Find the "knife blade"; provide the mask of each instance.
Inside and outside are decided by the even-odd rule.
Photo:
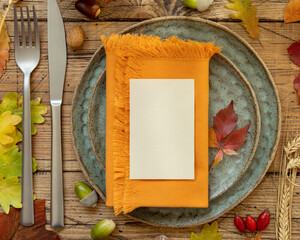
[[[56,228],[64,227],[64,216],[63,193],[62,157],[61,134],[61,109],[65,76],[67,59],[65,32],[63,21],[58,4],[56,0],[48,0],[48,58],[49,70],[50,92],[50,99],[52,118],[52,152],[51,156],[52,160],[51,166],[52,170],[51,179],[51,227]]]

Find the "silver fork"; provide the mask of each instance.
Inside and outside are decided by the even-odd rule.
[[[28,40],[26,44],[26,38],[25,27],[22,8],[20,8],[21,24],[21,35],[19,35],[18,24],[18,18],[16,8],[14,6],[14,24],[15,46],[15,58],[17,64],[24,74],[23,95],[23,135],[22,174],[22,202],[21,219],[20,221],[23,226],[30,226],[34,224],[33,192],[32,167],[32,154],[31,131],[31,118],[30,95],[30,77],[31,73],[38,65],[40,58],[40,44],[38,26],[36,14],[34,6],[33,7],[33,14],[35,38],[33,45],[33,36],[31,26],[30,16],[28,7],[26,7],[27,14],[28,36]],[[20,43],[20,36],[22,40]]]

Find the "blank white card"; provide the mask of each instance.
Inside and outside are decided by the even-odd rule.
[[[194,83],[194,79],[130,79],[130,179],[194,179]]]

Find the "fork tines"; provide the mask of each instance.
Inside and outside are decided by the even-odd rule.
[[[33,34],[31,29],[31,25],[29,9],[30,8],[26,7],[27,16],[27,20],[28,36],[27,38],[28,40],[26,45],[26,35],[25,26],[22,7],[20,7],[20,11],[21,29],[21,36],[19,35],[18,20],[17,11],[15,5],[14,7],[14,28],[15,42],[15,46],[22,47],[26,46],[39,47],[39,33],[37,20],[35,8],[34,5],[32,10],[33,14],[34,28],[35,37],[34,42],[34,46],[32,41],[33,37],[32,38]],[[22,42],[20,42],[20,37],[22,38]]]

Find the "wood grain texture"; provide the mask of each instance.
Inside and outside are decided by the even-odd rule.
[[[188,8],[182,2],[182,0],[114,0],[104,5],[105,0],[96,0],[101,7],[101,12],[99,20],[92,20],[95,21],[135,21],[148,19],[156,17],[169,16],[175,15],[182,16],[187,16],[200,17],[217,21],[227,21],[231,19],[228,16],[232,11],[223,7],[228,4],[229,0],[215,0],[214,2],[207,11],[201,13]],[[261,21],[283,21],[283,12],[287,2],[286,0],[255,0],[251,1],[257,6],[257,14]],[[60,0],[59,3],[62,14],[65,21],[92,21],[77,11],[74,6],[76,0]],[[27,6],[35,5],[37,10],[38,15],[41,20],[45,21],[46,17],[47,1],[32,0],[30,1],[25,0],[18,5],[26,4]],[[7,19],[12,19],[14,13],[10,12]],[[2,0],[1,2],[3,7],[8,5]]]
[[[91,227],[103,218],[113,218],[119,226],[110,239],[144,239],[149,240],[158,235],[165,234],[171,239],[188,239],[191,231],[200,233],[201,227],[182,229],[176,229],[158,228],[135,222],[124,216],[115,217],[111,208],[107,208],[101,199],[95,209],[89,209],[80,205],[73,189],[76,180],[86,181],[81,171],[72,146],[70,121],[72,97],[77,84],[88,62],[101,43],[100,36],[115,33],[141,20],[162,16],[179,15],[201,17],[215,21],[231,29],[250,43],[267,65],[271,72],[279,92],[279,96],[282,103],[282,132],[279,146],[275,160],[263,181],[254,192],[233,210],[217,220],[220,222],[220,230],[223,234],[225,239],[244,239],[237,231],[233,224],[233,218],[236,211],[244,216],[248,213],[256,216],[267,207],[272,211],[271,224],[264,233],[262,239],[275,239],[274,217],[279,166],[279,162],[282,152],[282,147],[287,141],[300,133],[300,109],[297,96],[292,86],[292,82],[299,69],[289,60],[286,49],[291,43],[299,39],[300,23],[282,24],[284,8],[287,2],[286,0],[252,0],[257,6],[257,14],[260,19],[260,42],[249,38],[244,29],[236,22],[231,21],[228,16],[231,11],[224,8],[228,0],[215,0],[209,10],[202,13],[186,8],[179,0],[113,0],[104,6],[104,0],[98,1],[102,7],[102,12],[99,19],[95,20],[88,19],[77,11],[74,7],[75,0],[58,0],[65,23],[66,31],[76,25],[80,24],[85,32],[86,38],[84,45],[81,49],[74,51],[68,48],[68,61],[63,104],[62,125],[65,191],[66,227],[58,232],[65,239],[89,239],[89,234]],[[51,117],[49,105],[49,93],[47,51],[46,1],[30,0],[25,0],[17,5],[22,6],[28,6],[35,5],[38,13],[41,39],[41,60],[39,65],[32,75],[31,85],[32,93],[32,98],[41,97],[43,102],[48,104],[48,112],[44,124],[37,126],[38,132],[33,138],[33,155],[38,161],[38,171],[34,176],[34,186],[37,197],[46,199],[47,221],[49,227],[50,212],[51,128]],[[19,92],[22,96],[22,86],[23,76],[16,64],[14,58],[13,38],[12,37],[10,57],[6,71],[0,80],[0,100],[8,92]],[[293,215],[293,239],[300,239],[300,189],[296,188],[295,193]],[[13,37],[13,14],[10,10],[7,23],[9,31],[9,35]],[[0,0],[0,6],[7,7],[7,1]]]

